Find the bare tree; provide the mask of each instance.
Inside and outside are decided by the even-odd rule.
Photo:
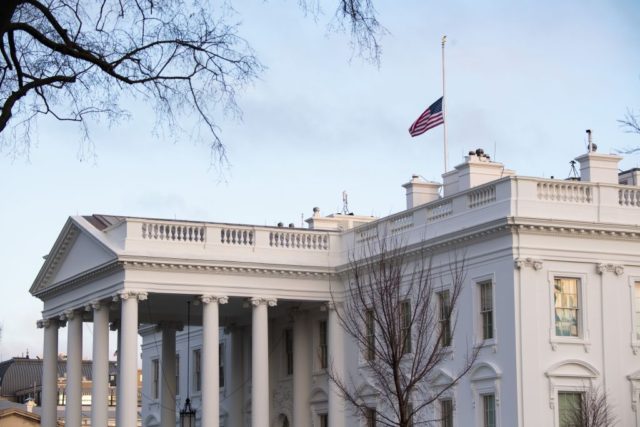
[[[451,354],[450,347],[456,324],[456,311],[465,276],[464,260],[454,257],[449,264],[448,287],[442,287],[442,283],[433,274],[430,255],[423,249],[410,254],[406,246],[392,239],[381,239],[364,247],[361,254],[351,256],[347,290],[345,294],[344,309],[338,311],[339,320],[348,335],[358,344],[366,364],[365,374],[377,392],[377,401],[383,410],[376,413],[376,420],[380,425],[406,427],[418,424],[425,409],[434,403],[468,372],[477,356],[478,349],[467,351],[461,368],[452,381],[434,386],[431,382],[438,369]],[[343,378],[330,367],[329,376],[355,411],[365,417],[371,416],[371,409],[358,393],[357,382],[353,377]]]
[[[607,394],[597,387],[592,387],[583,393],[569,393],[577,398],[567,403],[570,406],[560,416],[561,425],[576,427],[613,427],[617,422],[615,415],[608,401]]]
[[[218,160],[225,160],[225,147],[220,138],[215,116],[222,111],[237,111],[235,100],[236,91],[257,76],[262,67],[247,42],[239,36],[230,2],[170,0],[1,0],[0,5],[0,139],[0,149],[4,145],[28,148],[31,141],[31,126],[37,116],[46,115],[79,124],[85,140],[89,141],[89,119],[113,122],[129,115],[121,106],[122,96],[138,96],[154,107],[157,126],[170,132],[191,128],[190,136],[207,140]],[[370,0],[339,0],[338,22],[350,22],[356,44],[363,47],[376,59],[380,54],[378,38],[382,31]],[[317,0],[299,0],[302,6]]]

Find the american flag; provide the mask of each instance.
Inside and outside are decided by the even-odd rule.
[[[444,123],[444,117],[442,109],[442,104],[443,98],[441,97],[425,110],[411,126],[409,132],[413,138],[414,137],[423,134],[428,130]]]

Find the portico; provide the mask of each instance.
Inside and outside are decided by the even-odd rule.
[[[140,328],[152,327],[161,336],[159,377],[151,401],[157,396],[159,409],[148,425],[176,426],[177,409],[194,389],[178,391],[176,357],[176,333],[184,335],[184,326],[195,327],[200,335],[199,385],[196,397],[199,426],[218,427],[221,419],[229,420],[224,425],[242,425],[248,414],[252,427],[269,427],[275,414],[270,414],[273,393],[270,324],[290,315],[297,339],[294,348],[293,412],[288,415],[294,426],[311,426],[309,386],[314,379],[312,336],[308,310],[328,318],[327,341],[333,348],[332,359],[340,370],[343,335],[331,308],[325,309],[342,286],[333,268],[328,248],[338,236],[328,232],[274,229],[230,230],[211,224],[183,224],[179,226],[127,218],[103,217],[72,217],[68,221],[30,292],[44,300],[43,320],[39,323],[44,335],[43,426],[54,425],[56,420],[56,364],[58,351],[58,329],[67,327],[67,365],[68,379],[65,421],[68,427],[80,427],[82,410],[81,371],[83,339],[92,339],[93,357],[92,426],[107,426],[109,337],[109,325],[118,332],[117,422],[119,426],[138,426],[138,335]],[[229,348],[232,375],[228,384],[244,391],[229,398],[223,418],[220,409],[220,331],[222,327],[231,329]],[[331,426],[344,426],[344,410],[336,390],[328,395]],[[82,337],[82,322],[92,322],[94,332],[91,337]],[[191,325],[185,325],[186,301],[192,302]],[[285,262],[287,253],[296,258],[295,269]],[[144,374],[143,395],[153,379]],[[182,372],[194,380],[195,360],[191,359],[191,372]],[[273,251],[280,252],[278,263],[268,261]],[[261,252],[262,263],[251,261],[255,252]],[[250,362],[250,366],[241,366],[242,358]],[[190,349],[182,357],[193,358]],[[221,236],[219,241],[208,241],[214,236]],[[258,245],[262,237],[266,247]],[[250,389],[250,399],[244,396]]]

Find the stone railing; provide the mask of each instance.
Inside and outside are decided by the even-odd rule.
[[[593,203],[593,190],[591,184],[577,183],[569,181],[559,181],[557,182],[545,181],[543,182],[538,182],[537,189],[538,199],[543,200],[563,202],[584,203]]]
[[[226,245],[230,245],[253,246],[255,242],[255,229],[248,228],[225,227],[220,230],[220,239],[221,243]]]
[[[468,206],[470,208],[474,208],[492,203],[496,200],[496,185],[490,185],[471,192],[467,194]]]
[[[200,243],[206,241],[206,227],[201,225],[183,224],[177,224],[158,222],[143,222],[141,225],[142,235],[142,239],[185,242],[191,242]]]
[[[298,249],[329,250],[329,237],[327,234],[323,234],[295,231],[271,231],[269,234],[269,246],[274,247]]]
[[[391,233],[398,233],[406,229],[413,227],[413,213],[411,212],[406,214],[394,217],[389,220],[389,225]]]
[[[452,200],[448,200],[436,203],[432,205],[427,207],[427,221],[431,222],[450,216],[453,212],[453,205]]]
[[[619,204],[622,206],[631,206],[640,207],[640,188],[626,188],[622,189],[619,189],[618,194]]]

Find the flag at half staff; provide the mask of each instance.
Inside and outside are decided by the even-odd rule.
[[[422,113],[409,129],[409,133],[414,137],[423,134],[428,130],[444,123],[444,118],[442,106],[443,97],[441,97]]]

